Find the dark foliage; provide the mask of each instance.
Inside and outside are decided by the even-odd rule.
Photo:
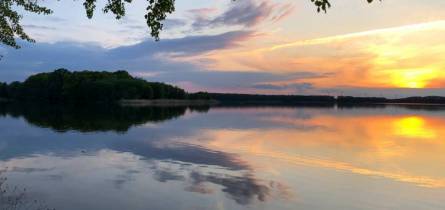
[[[394,99],[390,99],[382,97],[364,97],[342,96],[335,97],[331,96],[324,96],[310,95],[306,96],[292,95],[265,95],[243,94],[219,93],[209,93],[210,98],[219,101],[220,104],[225,105],[233,105],[237,106],[248,105],[268,105],[266,106],[275,105],[295,106],[302,105],[326,105],[328,106],[337,104],[343,107],[361,105],[359,106],[368,105],[375,106],[381,104],[432,104],[445,104],[445,97],[436,96],[420,97],[413,97]]]
[[[105,72],[84,71],[78,72],[71,72],[65,69],[58,69],[53,72],[47,73],[42,73],[31,76],[23,82],[14,82],[8,85],[2,83],[0,86],[0,97],[19,100],[71,101],[114,101],[122,99],[186,99],[188,96],[184,90],[174,86],[157,82],[148,82],[142,79],[132,77],[127,71]],[[192,93],[193,99],[199,99],[199,97],[209,97],[204,94],[197,95]]]
[[[205,105],[201,106],[190,106],[189,109],[190,111],[195,112],[202,113],[206,113],[210,110],[210,106],[208,105]]]
[[[241,104],[252,105],[282,105],[286,104],[290,105],[295,104],[295,105],[302,104],[335,104],[335,97],[329,96],[309,96],[287,95],[263,95],[241,94],[236,94],[214,93],[209,93],[210,98],[214,99],[218,101],[222,104],[236,104],[243,105]]]
[[[361,97],[343,96],[339,96],[337,99],[337,103],[341,103],[340,104],[344,103],[346,104],[351,103],[355,104],[360,103],[387,103],[389,102],[388,99],[381,97]]]
[[[1,83],[0,81],[0,98],[7,98],[7,84],[5,83]]]
[[[382,104],[386,103],[395,104],[399,103],[402,104],[445,104],[445,97],[436,96],[418,97],[413,97],[394,99],[389,99],[381,97],[361,97],[343,96],[339,96],[337,99],[337,103],[342,104]]]
[[[311,0],[311,2],[313,2],[317,8],[317,12],[321,12],[322,11],[327,12],[327,9],[331,7],[331,5],[330,0]],[[375,0],[367,0],[368,3],[371,3]]]
[[[192,93],[188,95],[188,99],[195,100],[201,99],[205,99],[208,100],[212,98],[210,97],[209,93],[205,92],[198,92],[196,93]]]
[[[25,11],[34,13],[39,14],[43,14],[47,15],[52,13],[51,10],[43,6],[39,5],[37,1],[25,0],[0,0],[0,43],[9,46],[16,48],[20,47],[16,42],[16,37],[30,42],[34,42],[34,40],[25,33],[21,24],[20,21],[24,15],[19,14],[19,10],[21,12]],[[17,9],[20,8],[20,10]]]
[[[11,102],[7,103],[0,103],[0,116],[10,116],[15,118],[22,117],[29,123],[42,128],[49,128],[57,132],[75,131],[84,132],[102,132],[111,131],[119,133],[124,133],[134,126],[141,125],[150,122],[155,123],[174,119],[186,113],[187,107],[127,107],[111,104],[86,104],[64,103],[28,102]]]
[[[409,103],[430,104],[445,104],[445,97],[435,96],[428,96],[426,97],[412,97],[397,99],[392,99],[391,102],[394,103]]]

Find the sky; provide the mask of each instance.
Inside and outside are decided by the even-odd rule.
[[[23,24],[27,33],[38,42],[34,43],[19,42],[22,48],[18,50],[0,45],[0,53],[4,56],[0,63],[0,78],[4,81],[24,80],[28,75],[63,68],[75,71],[86,70],[127,70],[133,75],[151,81],[160,81],[174,84],[189,91],[232,92],[270,94],[312,94],[399,97],[418,95],[445,95],[445,21],[445,0],[385,0],[369,4],[364,0],[331,0],[332,8],[326,13],[317,13],[314,5],[308,0],[176,0],[176,12],[168,16],[158,42],[151,38],[143,18],[147,2],[142,0],[136,0],[131,4],[127,4],[127,16],[117,21],[111,14],[103,14],[100,9],[106,1],[100,1],[93,20],[86,17],[81,1],[44,1],[43,4],[54,10],[54,14],[45,16],[23,13]]]

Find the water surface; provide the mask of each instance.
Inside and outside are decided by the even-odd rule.
[[[59,209],[154,209],[158,210],[183,209],[273,209],[277,210],[298,209],[352,210],[361,209],[445,209],[445,108],[435,106],[319,107],[197,107],[193,108],[179,107],[135,108],[94,106],[29,104],[0,104],[0,187],[7,192],[0,193],[0,207],[29,209],[43,207]],[[17,199],[21,203],[10,203],[11,198]]]

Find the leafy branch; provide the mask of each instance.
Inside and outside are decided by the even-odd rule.
[[[52,10],[39,4],[39,0],[1,0],[0,5],[0,44],[12,47],[17,49],[21,47],[16,42],[17,38],[30,42],[36,42],[24,30],[20,22],[23,16],[19,14],[18,9],[22,9],[27,12],[38,14],[47,15],[52,14]],[[159,40],[159,35],[163,28],[163,22],[167,17],[167,15],[175,11],[175,0],[147,0],[146,14],[144,16],[147,26],[150,31],[150,35],[156,40]],[[120,19],[126,15],[126,11],[125,8],[126,4],[131,4],[134,0],[108,0],[102,11],[105,13],[112,13],[116,19]],[[84,0],[83,4],[88,18],[93,18],[96,7],[97,0]],[[329,0],[310,0],[317,8],[318,12],[322,11],[326,12],[331,6]],[[372,0],[367,0],[368,4],[374,1]]]

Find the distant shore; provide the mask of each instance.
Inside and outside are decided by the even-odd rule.
[[[123,106],[134,106],[138,107],[145,106],[204,106],[217,105],[219,101],[213,100],[196,100],[176,99],[163,99],[143,100],[138,99],[136,100],[121,100],[120,99],[119,104]]]
[[[61,103],[112,103],[124,106],[142,107],[147,106],[335,106],[335,105],[344,107],[351,106],[385,105],[420,105],[445,106],[445,97],[436,96],[420,97],[413,97],[394,99],[371,97],[361,97],[341,96],[337,97],[329,96],[323,96],[275,95],[261,95],[239,94],[231,94],[209,93],[211,99],[123,99],[115,101],[95,101],[90,100],[86,101],[72,100],[38,100],[20,99],[0,98],[0,102],[4,103],[11,102],[38,102]]]
[[[245,94],[210,93],[209,94],[210,98],[214,99],[220,102],[220,104],[241,105],[336,105],[340,105],[344,106],[353,105],[377,105],[382,104],[427,105],[445,105],[445,97],[437,96],[415,97],[411,97],[391,99],[382,97],[364,97],[342,96],[334,97],[336,96],[316,95],[267,95]]]

